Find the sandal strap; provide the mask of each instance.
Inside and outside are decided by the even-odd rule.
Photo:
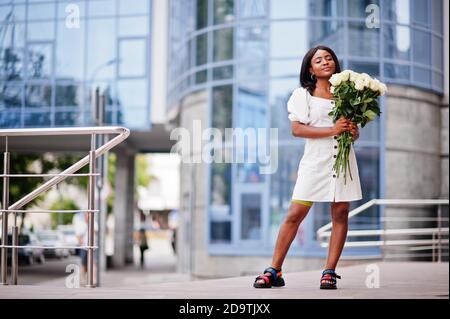
[[[341,279],[341,276],[340,276],[336,274],[334,269],[327,269],[322,272],[322,278],[324,275],[328,275],[332,276],[333,279],[338,278],[336,279]]]
[[[256,277],[255,282],[260,279],[263,279],[267,285],[268,284],[270,283],[270,278],[266,275],[258,275],[260,276]]]
[[[269,267],[264,270],[264,273],[271,273],[271,278],[273,278],[273,280],[277,279],[278,275],[281,271],[281,269],[278,270],[272,267]]]

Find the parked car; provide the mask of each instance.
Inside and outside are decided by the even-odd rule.
[[[58,247],[67,246],[64,241],[63,234],[60,232],[52,230],[45,230],[37,233],[38,238],[41,242],[43,246]],[[69,252],[67,248],[44,248],[44,255],[45,257],[62,259],[61,258],[69,256]]]
[[[64,245],[67,246],[79,246],[79,244],[78,240],[76,236],[74,227],[71,225],[58,225],[57,229],[63,236]],[[77,249],[69,249],[69,253],[72,255],[76,255],[76,253]]]
[[[19,263],[24,263],[30,265],[36,262],[43,264],[45,261],[44,250],[41,248],[28,248],[18,248],[18,259]],[[20,234],[18,238],[19,242],[19,246],[41,246],[42,244],[38,239],[36,235],[32,233],[28,234]],[[12,248],[8,248],[8,263],[11,264],[12,252]],[[8,237],[8,244],[12,246],[12,236],[11,233]]]

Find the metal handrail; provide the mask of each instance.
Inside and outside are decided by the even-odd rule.
[[[130,133],[129,129],[123,127],[109,126],[110,127],[50,128],[26,129],[8,129],[0,130],[0,137],[6,137],[4,157],[4,172],[0,176],[3,180],[3,199],[0,211],[2,215],[2,241],[0,246],[1,252],[1,284],[7,285],[7,260],[8,248],[12,248],[12,284],[17,286],[18,270],[18,248],[43,249],[86,249],[88,252],[88,261],[87,270],[88,276],[87,287],[95,287],[93,281],[93,250],[98,249],[94,244],[95,235],[94,228],[94,214],[99,212],[95,207],[94,193],[95,191],[95,177],[101,175],[95,172],[95,159],[101,156],[122,142],[128,137]],[[45,136],[65,136],[68,135],[91,135],[91,145],[89,154],[65,170],[59,173],[49,174],[10,174],[10,154],[8,150],[8,137]],[[76,213],[78,212],[88,212],[88,245],[84,246],[22,246],[18,245],[17,213]],[[21,210],[20,208],[27,204],[52,187],[69,177],[80,177],[85,176],[89,177],[88,192],[88,208],[85,210]],[[13,204],[9,206],[9,179],[17,177],[52,177],[52,178]],[[104,135],[107,134],[118,134],[118,135],[98,148],[96,148],[96,135]],[[8,245],[8,213],[14,214],[13,239],[12,245]],[[74,172],[89,164],[89,173],[85,174],[77,174]]]
[[[440,247],[444,246],[448,246],[448,239],[442,239],[440,235],[449,233],[449,227],[441,227],[442,221],[449,221],[441,216],[441,205],[449,205],[449,199],[373,199],[349,212],[348,219],[360,214],[373,206],[378,205],[424,206],[425,205],[438,205],[438,217],[434,218],[418,218],[412,217],[413,221],[417,221],[425,219],[428,221],[437,221],[439,227],[435,228],[421,228],[385,229],[384,221],[391,220],[400,220],[400,218],[385,217],[381,215],[380,219],[383,223],[383,229],[357,230],[349,230],[346,237],[375,236],[381,236],[382,240],[362,241],[347,241],[344,246],[347,247],[370,247],[426,245],[430,245],[434,248],[439,245],[438,256],[438,260],[441,261],[441,251]],[[331,236],[332,222],[329,223],[319,228],[316,233],[318,241],[322,247],[328,247],[328,244],[325,240]],[[386,240],[386,236],[394,236],[397,235],[432,235],[434,239],[394,240]],[[409,220],[409,218],[404,218],[404,220]],[[437,234],[437,239],[434,238]]]

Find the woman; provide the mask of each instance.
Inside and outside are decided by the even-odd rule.
[[[362,199],[358,170],[353,145],[350,154],[350,164],[353,180],[348,179],[345,185],[343,173],[338,178],[332,168],[338,149],[337,136],[346,131],[351,131],[354,141],[359,137],[358,125],[342,117],[335,124],[328,114],[334,106],[331,93],[329,80],[332,75],[341,71],[338,59],[335,54],[329,47],[319,46],[309,50],[305,56],[302,63],[300,78],[301,87],[294,90],[288,102],[288,110],[291,123],[292,134],[297,137],[302,137],[306,139],[304,154],[299,164],[297,180],[293,191],[292,200],[286,217],[280,228],[276,244],[271,266],[264,270],[264,274],[257,277],[254,283],[254,288],[269,288],[273,286],[280,287],[285,285],[281,272],[282,264],[292,241],[295,237],[300,224],[307,214],[313,202],[331,202],[332,233],[330,238],[328,255],[325,267],[320,282],[320,289],[336,289],[336,278],[340,279],[335,270],[345,242],[348,228],[349,201],[353,201]]]

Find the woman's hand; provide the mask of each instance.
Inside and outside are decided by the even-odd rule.
[[[356,123],[350,121],[350,127],[349,131],[351,132],[352,136],[352,140],[354,141],[358,139],[359,137],[359,129]]]
[[[342,117],[338,119],[334,125],[333,130],[334,134],[332,135],[338,135],[346,131],[349,131],[351,122],[345,118],[343,117]]]

